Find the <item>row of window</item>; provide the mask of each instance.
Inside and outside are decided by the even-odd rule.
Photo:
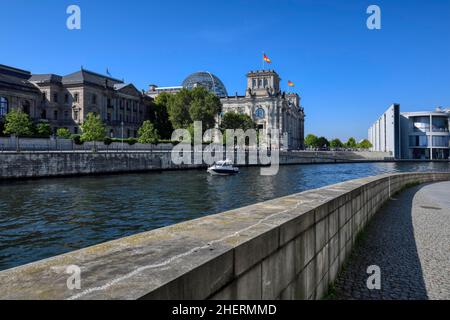
[[[440,117],[434,116],[432,117],[431,126],[430,125],[430,117],[428,116],[424,116],[420,117],[415,117],[411,120],[413,120],[413,124],[414,132],[430,132],[430,126],[432,132],[448,132],[449,130],[449,122],[448,117]]]
[[[425,135],[421,136],[410,136],[409,139],[409,145],[412,147],[427,147],[431,146],[430,144],[430,140],[429,136],[423,136]],[[449,147],[450,140],[450,136],[432,136],[432,146],[435,147]]]
[[[265,79],[252,79],[252,87],[255,88],[267,88],[268,86],[268,79],[264,78]]]

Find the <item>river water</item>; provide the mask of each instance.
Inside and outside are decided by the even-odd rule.
[[[235,176],[210,176],[204,171],[172,171],[160,173],[147,173],[101,176],[59,178],[10,182],[0,183],[0,270],[6,269],[91,245],[188,220],[279,197],[352,179],[389,172],[424,171],[450,171],[450,163],[358,163],[349,164],[290,165],[280,167],[279,173],[274,176],[261,176],[259,167],[241,168],[241,172]]]

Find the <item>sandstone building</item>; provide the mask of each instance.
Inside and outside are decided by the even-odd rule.
[[[17,108],[27,113],[34,122],[49,122],[54,133],[59,128],[68,128],[73,134],[80,133],[80,127],[88,113],[92,112],[100,115],[107,128],[107,134],[112,137],[121,137],[123,129],[123,137],[136,137],[138,129],[144,120],[148,118],[152,99],[138,90],[134,85],[114,78],[83,69],[65,76],[61,76],[54,74],[31,74],[30,72],[6,66],[0,64],[0,122],[9,110]]]
[[[258,71],[252,71],[247,74],[247,87],[245,95],[239,95],[229,96],[223,82],[216,76],[208,72],[197,72],[190,75],[183,81],[182,86],[160,87],[152,84],[147,92],[150,97],[155,97],[162,92],[176,93],[183,88],[191,89],[197,86],[202,86],[218,96],[221,100],[224,109],[218,119],[218,126],[222,116],[228,112],[235,112],[249,115],[256,123],[259,129],[263,129],[270,133],[272,129],[278,129],[282,137],[280,144],[282,149],[302,149],[304,146],[304,110],[300,103],[301,98],[298,94],[282,92],[280,88],[280,76],[273,70],[260,70]]]

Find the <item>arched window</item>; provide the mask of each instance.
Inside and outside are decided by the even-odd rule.
[[[265,112],[263,108],[259,107],[255,112],[255,116],[256,118],[260,118],[260,119],[265,117]]]
[[[0,117],[1,117],[5,116],[8,112],[8,102],[7,98],[3,97],[0,97]]]

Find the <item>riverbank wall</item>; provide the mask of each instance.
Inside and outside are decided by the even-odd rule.
[[[321,299],[326,293],[347,260],[359,234],[384,203],[401,190],[414,184],[437,181],[450,180],[450,173],[397,173],[357,179],[264,202],[108,242],[0,272],[0,299],[228,299]],[[79,286],[73,285],[73,279],[78,279]]]
[[[206,168],[206,164],[194,164],[194,154],[192,154],[192,164],[173,164],[171,157],[171,150],[154,150],[148,151],[128,151],[122,152],[118,151],[110,152],[72,151],[28,152],[0,152],[0,179],[15,179],[81,175],[136,172],[170,170],[180,170]],[[377,152],[336,152],[326,151],[322,152],[308,151],[293,151],[291,152],[280,152],[280,164],[340,163],[349,162],[383,161],[391,159],[389,153]]]

